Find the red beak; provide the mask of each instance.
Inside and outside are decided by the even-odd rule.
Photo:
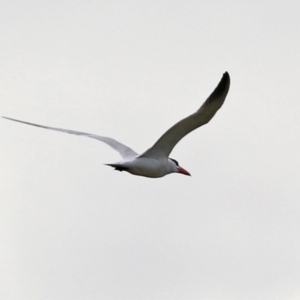
[[[192,175],[187,171],[181,167],[178,167],[178,173],[179,173],[190,176]]]

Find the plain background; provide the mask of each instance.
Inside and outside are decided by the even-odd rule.
[[[245,300],[252,299],[293,300],[300,299],[300,206],[299,177],[300,157],[299,120],[300,38],[300,1],[100,1],[4,1],[0,2],[0,115],[46,125],[89,132],[115,138],[141,153],[151,146],[161,134],[177,121],[195,111],[213,90],[226,70],[230,73],[232,85],[225,103],[210,123],[192,133],[180,142],[171,154],[193,177],[173,174],[160,179],[148,179],[114,171],[102,164],[118,161],[118,154],[102,143],[89,139],[45,130],[1,119],[0,221],[1,299],[96,299],[165,300],[182,299]]]

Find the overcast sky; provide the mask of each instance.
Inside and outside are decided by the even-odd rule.
[[[300,151],[300,85],[299,1],[157,1],[37,1],[0,1],[0,115],[51,126],[84,131],[115,138],[141,153],[153,144],[160,135],[177,121],[198,109],[217,84],[226,70],[231,75],[231,87],[224,105],[209,124],[195,131],[181,141],[171,154],[192,176],[172,174],[160,179],[149,179],[115,171],[103,164],[118,161],[119,155],[100,141],[41,129],[1,119],[0,124],[1,153],[0,186],[0,298],[12,300],[70,299],[137,300],[300,300],[300,193],[299,189]]]

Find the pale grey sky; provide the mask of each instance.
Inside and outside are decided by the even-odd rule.
[[[299,20],[300,1],[73,1],[0,1],[0,91],[1,115],[51,126],[84,131],[113,137],[141,152],[151,146],[161,134],[177,121],[195,111],[212,91],[226,70],[231,75],[231,87],[225,104],[210,123],[190,134],[177,145],[171,156],[191,173],[192,177],[174,174],[155,180],[113,171],[102,164],[119,160],[118,154],[102,143],[93,140],[31,127],[1,119],[0,224],[0,298],[14,300],[68,299],[139,300],[293,300],[300,299],[300,194],[299,190],[300,148],[299,130],[300,60]]]

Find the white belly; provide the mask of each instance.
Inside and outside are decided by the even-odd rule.
[[[141,158],[136,158],[131,161],[127,162],[124,163],[124,166],[128,167],[128,172],[135,175],[148,177],[153,178],[163,177],[164,176],[170,173],[168,169],[168,160],[166,159],[162,160],[158,160],[153,158],[149,158],[143,157]]]

